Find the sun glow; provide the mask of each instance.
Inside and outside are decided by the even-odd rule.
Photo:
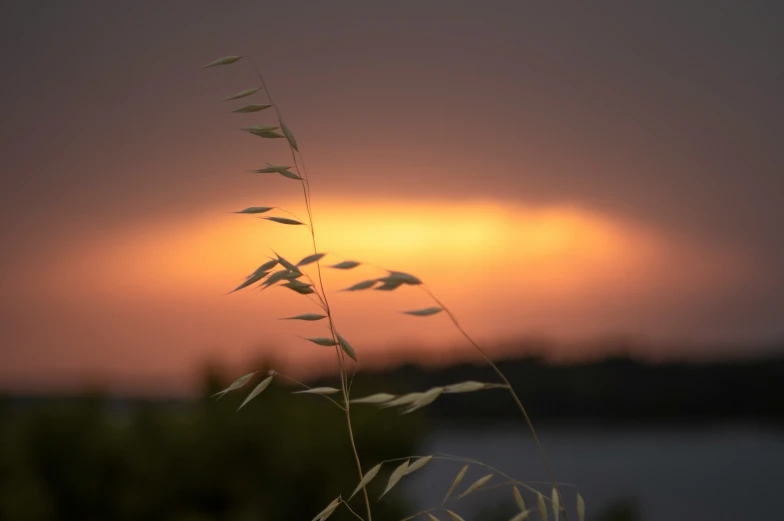
[[[538,334],[557,339],[581,339],[630,325],[638,332],[655,334],[663,329],[657,311],[713,298],[716,291],[747,283],[747,261],[702,244],[681,243],[663,234],[574,206],[513,206],[490,202],[454,203],[394,201],[367,203],[332,200],[314,206],[318,250],[330,254],[321,262],[325,287],[340,330],[362,353],[363,364],[382,364],[406,357],[437,363],[471,355],[471,351],[454,351],[466,343],[443,316],[416,319],[400,312],[434,305],[427,295],[411,286],[392,292],[339,292],[358,281],[383,276],[388,268],[419,276],[454,311],[471,335],[490,349],[500,340]],[[48,263],[30,267],[31,273],[21,279],[19,293],[46,303],[58,311],[48,318],[46,334],[79,347],[80,357],[51,358],[51,364],[79,363],[147,373],[152,359],[156,368],[182,371],[183,362],[196,360],[218,345],[221,358],[240,363],[263,353],[274,355],[277,362],[306,372],[330,368],[332,353],[300,340],[306,330],[323,337],[324,323],[298,324],[275,319],[318,310],[316,304],[284,288],[272,288],[262,293],[252,288],[224,297],[276,251],[293,262],[313,252],[307,226],[290,226],[226,212],[224,206],[199,217],[192,216],[77,241],[59,256],[56,272]],[[347,272],[326,267],[343,260],[356,260],[364,264]],[[315,264],[304,270],[316,280]],[[305,210],[283,204],[302,217]],[[238,201],[237,208],[249,207],[248,201]]]
[[[609,281],[607,276],[633,272],[661,251],[654,237],[640,231],[625,228],[607,219],[573,207],[523,208],[483,202],[464,204],[423,204],[390,201],[373,204],[335,203],[313,208],[319,251],[331,253],[323,262],[330,264],[351,258],[369,265],[412,272],[440,286],[457,285],[465,289],[494,284],[541,293],[570,291],[574,293]],[[139,292],[190,292],[204,286],[228,288],[276,252],[294,261],[313,252],[309,232],[305,226],[287,226],[246,216],[216,213],[194,224],[171,223],[129,233],[86,254],[83,249],[71,257],[70,265],[104,291]],[[353,278],[351,273],[330,271],[329,278],[344,283]]]

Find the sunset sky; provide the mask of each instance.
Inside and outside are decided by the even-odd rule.
[[[442,363],[474,356],[443,314],[419,319],[398,312],[433,305],[424,292],[409,286],[394,292],[339,293],[338,289],[385,273],[374,265],[416,274],[455,312],[467,330],[500,357],[516,339],[549,338],[553,360],[597,356],[601,338],[630,338],[639,344],[637,356],[703,358],[761,353],[784,338],[784,102],[782,6],[775,2],[686,1],[569,3],[433,1],[152,1],[9,2],[0,20],[1,98],[0,285],[0,391],[47,392],[101,385],[117,392],[182,393],[193,389],[195,371],[209,359],[237,368],[265,353],[301,373],[328,368],[333,354],[298,337],[324,335],[324,325],[277,321],[279,317],[318,310],[306,299],[281,288],[224,295],[275,251],[295,261],[310,253],[307,230],[229,213],[250,206],[279,206],[303,216],[302,192],[294,180],[248,173],[266,163],[291,164],[284,140],[262,140],[237,130],[245,125],[274,123],[274,113],[230,114],[244,102],[262,103],[261,94],[231,104],[219,100],[259,83],[246,59],[226,68],[200,69],[208,61],[234,53],[254,58],[303,151],[311,181],[316,235],[327,264],[353,259],[368,264],[351,271],[323,270],[339,328],[355,345],[365,368],[403,360]]]

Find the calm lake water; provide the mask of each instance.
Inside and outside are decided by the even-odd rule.
[[[639,509],[639,521],[729,521],[759,519],[784,521],[784,429],[743,424],[696,427],[691,426],[587,428],[583,427],[539,427],[538,432],[559,481],[577,484],[586,502],[589,521],[612,502],[634,499]],[[478,459],[524,481],[547,480],[547,475],[530,436],[518,426],[487,428],[454,428],[437,430],[425,440],[420,450],[421,454],[447,453]],[[421,471],[405,479],[406,492],[422,509],[438,505],[462,464],[453,462],[432,462]],[[512,505],[511,489],[506,486],[473,495],[453,505],[454,509],[470,521],[490,505]],[[462,490],[474,480],[489,472],[473,468],[457,490]],[[574,488],[564,488],[565,504],[574,512]],[[535,505],[534,501],[527,496],[526,504]],[[549,486],[542,485],[541,490],[549,492]]]

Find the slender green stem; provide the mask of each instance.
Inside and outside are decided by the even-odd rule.
[[[351,446],[360,480],[364,477],[358,452],[356,447],[351,420],[347,377],[342,352],[338,346],[337,333],[324,286],[320,263],[316,261],[317,267],[320,297],[324,304],[324,309],[328,318],[330,331],[336,346],[336,353],[338,361],[341,380],[341,386],[345,404],[344,409]],[[312,245],[314,254],[318,253],[317,249],[310,196],[309,184],[301,152],[299,156],[304,168],[299,169],[296,152],[293,147],[289,144],[293,162],[300,174],[302,187],[307,211]],[[275,111],[279,121],[283,121],[278,107],[273,100],[260,71],[253,61],[251,61],[260,81],[262,87]],[[363,492],[367,513],[367,521],[372,521],[372,516],[370,502],[367,490],[363,486]]]

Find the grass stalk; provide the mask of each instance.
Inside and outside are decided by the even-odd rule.
[[[349,440],[356,465],[360,482],[364,476],[354,437],[351,419],[349,390],[347,380],[347,373],[345,367],[345,360],[342,352],[338,345],[337,333],[327,295],[324,287],[320,261],[316,261],[320,298],[324,304],[323,308],[327,315],[330,332],[334,341],[340,376],[341,388],[344,400],[343,408],[345,415]],[[301,178],[301,184],[308,217],[308,221],[311,238],[312,249],[314,254],[318,253],[312,210],[309,183],[301,152],[299,152],[300,162],[297,157],[298,152],[289,144],[292,160]],[[279,108],[274,102],[261,72],[254,62],[250,60],[257,74],[263,90],[280,121],[282,120]],[[363,487],[363,494],[367,516],[367,521],[372,521],[372,514],[370,501],[367,489]]]
[[[277,262],[286,269],[277,271],[267,279],[266,287],[288,277],[298,278],[304,276],[309,284],[291,282],[285,285],[304,295],[324,311],[326,315],[290,317],[305,320],[328,319],[328,324],[338,366],[343,404],[324,396],[344,411],[348,435],[367,512],[367,519],[363,519],[340,496],[321,514],[330,515],[340,503],[346,504],[353,515],[363,521],[372,521],[371,506],[352,426],[350,393],[353,373],[349,382],[347,355],[356,361],[354,350],[338,332],[324,285],[321,263],[322,254],[318,253],[309,182],[304,158],[290,129],[286,126],[258,67],[249,59],[260,81],[260,87],[241,92],[227,99],[238,99],[262,90],[269,103],[263,107],[251,106],[242,112],[256,112],[272,107],[277,117],[280,127],[265,127],[269,129],[280,129],[283,135],[260,128],[252,132],[264,138],[286,138],[292,161],[292,166],[271,167],[257,171],[263,173],[279,172],[286,177],[299,180],[307,212],[307,222],[295,217],[295,221],[278,217],[266,218],[286,225],[305,225],[309,230],[313,255],[302,260],[298,266],[315,261],[318,277],[316,281],[279,255],[254,273],[237,290],[264,279]],[[449,386],[448,391],[443,387],[433,388],[423,393],[413,393],[396,398],[388,393],[367,397],[358,403],[379,403],[378,398],[389,401],[392,406],[404,404],[409,405],[404,412],[411,412],[432,403],[442,392],[468,392],[488,388],[506,387],[525,421],[547,470],[553,490],[552,502],[557,511],[563,511],[565,521],[569,521],[568,511],[562,506],[564,497],[529,415],[508,379],[484,349],[478,345],[460,324],[455,315],[417,277],[405,273],[387,270],[390,276],[361,282],[347,289],[352,291],[370,288],[378,282],[384,283],[374,289],[393,290],[402,285],[418,285],[440,307],[404,312],[419,316],[429,316],[443,310],[460,333],[479,353],[504,384],[488,384],[469,381]],[[471,459],[442,454],[421,457],[409,467],[410,456],[394,470],[383,497],[402,477],[423,467],[432,459],[443,459],[471,463],[493,469],[489,465]],[[543,495],[533,488],[494,469],[509,480],[496,486],[519,484],[538,495],[542,516],[546,516]],[[251,373],[240,378],[218,395],[243,387],[255,373]],[[251,392],[243,405],[266,388],[276,372],[270,371],[270,376]],[[204,66],[228,65],[239,60],[242,56],[228,56]],[[481,487],[493,476],[487,475],[474,483],[460,498]],[[381,463],[368,471],[368,483],[376,476]],[[273,207],[249,209],[240,213],[264,213]],[[578,517],[583,518],[584,504],[578,492]],[[351,262],[343,266],[336,265],[331,267],[350,270],[360,263]],[[453,482],[452,488],[457,486],[467,469],[467,464]],[[329,339],[309,339],[319,345],[330,346]],[[290,380],[309,389],[307,385],[286,376]],[[449,517],[460,517],[448,510]],[[296,175],[288,171],[289,167],[296,170]]]

